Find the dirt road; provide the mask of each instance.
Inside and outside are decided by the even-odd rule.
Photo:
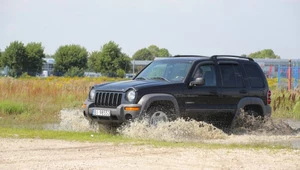
[[[291,170],[300,168],[300,150],[269,150],[265,149],[261,150],[245,149],[214,149],[184,148],[157,148],[150,146],[137,146],[126,144],[121,144],[117,145],[108,143],[90,143],[72,142],[57,140],[25,139],[12,139],[0,138],[0,169],[55,169],[123,169],[181,169],[243,169],[287,169]]]

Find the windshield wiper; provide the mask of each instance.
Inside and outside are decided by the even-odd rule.
[[[162,80],[170,82],[169,80],[163,77],[152,77],[149,79],[155,79]]]
[[[144,77],[138,77],[136,78],[134,79],[136,80],[148,80]]]

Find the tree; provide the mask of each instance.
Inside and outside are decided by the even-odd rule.
[[[24,64],[24,68],[23,69],[30,75],[36,75],[36,73],[40,73],[42,71],[42,67],[44,63],[43,57],[45,59],[44,48],[41,43],[37,43],[33,42],[32,43],[28,43],[25,48],[26,49],[26,53],[27,59]]]
[[[150,51],[146,48],[142,48],[144,49],[141,49],[134,53],[133,57],[131,57],[135,60],[153,60],[154,58]]]
[[[71,67],[64,75],[64,76],[71,77],[83,77],[84,75],[84,70],[82,67],[81,69],[77,67]]]
[[[112,41],[110,41],[102,46],[101,51],[98,53],[94,53],[94,54],[91,59],[92,62],[94,60],[95,65],[93,67],[95,72],[100,72],[105,75],[110,76],[118,76],[116,72],[121,73],[121,71],[117,71],[120,69],[127,71],[130,69],[130,58],[124,53],[122,53],[121,49],[118,44]]]
[[[20,76],[22,73],[24,68],[26,68],[27,59],[26,50],[26,49],[23,43],[18,41],[13,41],[15,42],[11,42],[9,46],[7,47],[6,48],[2,57],[1,56],[1,61],[3,66],[8,66],[10,69],[9,75],[12,76]]]
[[[152,55],[154,57],[158,57],[159,55],[159,51],[160,51],[159,47],[158,47],[155,45],[150,45],[148,48],[148,49]]]
[[[98,59],[100,58],[101,54],[101,52],[99,51],[93,51],[88,58],[88,64],[87,62],[88,66],[88,70],[91,71],[95,71],[99,69],[96,69],[100,67],[99,63],[100,64],[98,61],[99,61]]]
[[[134,53],[133,57],[131,57],[135,60],[154,60],[155,57],[170,57],[171,55],[167,49],[165,48],[160,48],[155,45],[152,45],[147,48],[143,48]]]
[[[163,48],[161,48],[158,53],[158,57],[170,57],[171,55],[167,49]]]
[[[265,49],[263,50],[249,54],[249,57],[254,58],[265,58],[276,59],[280,59],[280,56],[275,54],[273,50],[271,49]]]
[[[54,70],[57,75],[61,75],[66,73],[74,67],[77,67],[78,70],[85,69],[86,69],[87,65],[87,58],[88,54],[87,50],[79,45],[63,45],[65,46],[60,46],[54,55],[55,61]]]

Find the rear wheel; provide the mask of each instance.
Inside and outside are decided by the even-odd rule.
[[[245,107],[243,111],[242,109],[234,118],[231,125],[231,129],[236,129],[241,128],[249,130],[254,130],[262,126],[264,122],[264,117],[262,113],[258,108],[259,107]]]

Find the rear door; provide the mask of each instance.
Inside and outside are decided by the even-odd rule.
[[[244,66],[246,74],[247,74],[248,79],[249,91],[249,96],[262,98],[261,99],[264,101],[265,105],[267,102],[267,94],[268,88],[266,88],[267,84],[266,79],[263,73],[258,65],[254,63],[245,63]]]
[[[243,70],[241,65],[236,61],[219,61],[218,64],[220,70],[221,80],[221,85],[222,89],[221,92],[222,104],[221,106],[223,111],[221,112],[226,112],[230,113],[235,114],[237,107],[238,102],[244,97],[248,95],[248,93],[246,85],[244,80],[245,74]]]

